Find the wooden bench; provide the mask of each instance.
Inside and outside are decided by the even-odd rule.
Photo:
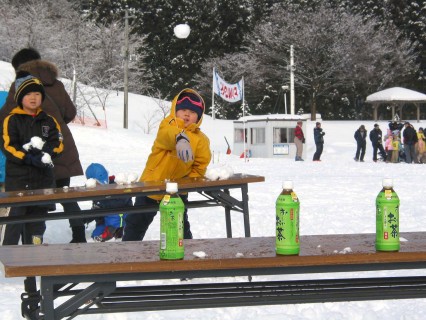
[[[185,240],[185,258],[178,261],[163,261],[158,258],[159,241],[126,242],[25,246],[6,246],[0,248],[0,259],[5,277],[17,277],[40,276],[41,318],[46,320],[72,317],[82,314],[222,307],[344,301],[426,298],[426,276],[403,276],[395,277],[373,276],[368,277],[350,276],[351,272],[387,270],[424,269],[426,265],[426,232],[401,233],[401,250],[397,252],[376,252],[374,246],[375,234],[317,235],[301,236],[301,252],[299,256],[276,256],[275,251],[275,237]],[[273,275],[333,273],[338,272],[349,273],[348,279],[319,279],[313,275],[306,279],[288,281],[280,280],[272,281],[262,276]],[[144,280],[191,278],[195,281],[180,282],[172,281],[163,285],[144,285]],[[125,281],[141,280],[142,286],[126,286]],[[193,252],[203,252],[208,255],[203,259],[195,256]],[[228,277],[245,276],[239,282],[232,282]]]
[[[122,185],[115,184],[99,185],[94,188],[81,187],[59,188],[6,192],[0,192],[0,207],[7,207],[71,202],[99,200],[124,197],[147,196],[165,193],[166,183],[158,182],[137,183]],[[225,211],[226,231],[227,237],[232,237],[231,216],[231,211],[241,212],[243,216],[245,236],[250,237],[250,230],[248,196],[248,183],[263,182],[265,177],[245,174],[235,174],[228,179],[211,181],[205,178],[184,178],[176,180],[180,193],[197,193],[203,196],[203,200],[190,200],[187,207],[192,208],[219,206],[224,207]],[[37,215],[14,217],[0,217],[0,224],[16,223],[74,218],[103,216],[120,212],[124,212],[128,214],[148,212],[159,207],[145,206],[143,207],[130,207],[110,209],[84,210],[77,212],[50,212],[46,215]],[[242,192],[240,197],[232,196],[230,190],[238,189]]]

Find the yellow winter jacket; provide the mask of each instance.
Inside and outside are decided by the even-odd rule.
[[[208,138],[199,128],[202,122],[202,117],[195,123],[190,125],[184,129],[184,121],[176,117],[175,110],[177,99],[182,92],[190,92],[199,95],[197,92],[191,89],[184,89],[173,99],[170,113],[161,123],[145,168],[139,182],[173,180],[188,176],[191,177],[203,177],[211,160],[210,143]],[[176,147],[176,137],[180,132],[185,132],[189,139],[193,154],[193,160],[185,163],[177,157]],[[161,200],[162,196],[149,196],[157,200]]]

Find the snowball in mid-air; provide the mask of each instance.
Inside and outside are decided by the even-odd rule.
[[[174,27],[174,33],[177,38],[182,39],[186,38],[188,37],[190,33],[190,29],[189,25],[185,24],[179,24]]]

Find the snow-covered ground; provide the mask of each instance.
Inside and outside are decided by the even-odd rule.
[[[265,176],[265,183],[254,183],[249,185],[249,205],[252,236],[274,236],[275,202],[284,180],[294,180],[294,189],[301,202],[300,233],[304,235],[311,234],[375,233],[375,198],[381,187],[382,177],[393,177],[395,189],[401,199],[400,216],[400,231],[426,231],[426,203],[423,198],[426,165],[401,163],[397,164],[373,163],[371,143],[367,145],[366,162],[360,163],[353,160],[356,146],[353,136],[355,130],[363,123],[371,131],[374,121],[322,121],[322,127],[326,133],[324,151],[321,162],[310,161],[314,152],[313,133],[314,122],[308,121],[306,130],[307,142],[307,156],[304,163],[286,159],[251,158],[247,163],[237,155],[226,155],[224,136],[233,141],[233,121],[213,120],[206,115],[202,127],[210,139],[215,162],[212,166],[225,165],[231,167],[234,172]],[[187,310],[98,315],[82,317],[82,319],[138,319],[159,320],[202,319],[206,320],[293,319],[426,319],[425,298],[393,301],[349,302],[196,310]],[[103,163],[112,175],[121,172],[142,172],[155,136],[155,130],[150,134],[143,134],[140,125],[144,115],[152,111],[155,106],[153,99],[129,94],[129,129],[123,129],[123,97],[121,93],[111,95],[107,104],[106,117],[108,129],[75,125],[70,126],[78,147],[84,169],[92,162]],[[216,208],[190,209],[189,217],[194,238],[215,238],[226,237],[224,214]],[[20,319],[20,295],[23,289],[23,278],[5,278],[1,272],[0,319]],[[72,237],[67,221],[49,221],[44,239],[48,243],[68,243]],[[244,237],[243,221],[240,213],[232,213],[234,237]],[[9,64],[0,62],[0,86],[13,78],[13,70]],[[159,240],[159,220],[157,216],[148,232],[145,240]],[[377,272],[382,275],[396,275],[400,274],[425,275],[425,270],[389,271]],[[72,179],[72,186],[83,185],[87,180],[83,176]],[[282,275],[280,279],[308,278],[313,275]],[[86,232],[88,239],[95,225],[90,224]],[[415,128],[426,126],[426,121],[418,123],[413,121]],[[367,272],[356,275],[370,276],[377,273]],[[380,125],[383,131],[388,122],[382,121]],[[80,205],[87,209],[91,203],[85,202]],[[336,274],[327,276],[344,277],[349,275]]]

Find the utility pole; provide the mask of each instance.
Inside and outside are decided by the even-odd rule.
[[[294,115],[295,113],[295,101],[294,82],[294,54],[293,45],[291,45],[290,48],[290,104],[291,114]]]
[[[129,51],[129,46],[128,35],[129,37],[128,22],[129,17],[128,14],[128,10],[126,7],[125,12],[125,38],[124,69],[124,121],[123,128],[127,129],[128,127],[128,71]]]

